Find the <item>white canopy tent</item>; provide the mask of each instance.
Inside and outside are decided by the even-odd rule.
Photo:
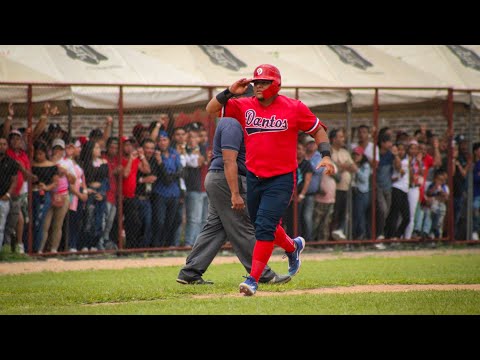
[[[0,62],[1,66],[0,81],[13,82],[94,84],[98,83],[147,85],[152,84],[198,86],[194,88],[172,87],[124,87],[124,107],[147,107],[193,103],[208,100],[208,91],[199,87],[204,83],[193,74],[183,72],[170,63],[149,57],[124,46],[101,45],[95,46],[81,45],[0,45]],[[73,86],[60,88],[42,87],[41,97],[34,91],[33,101],[72,99],[73,106],[88,108],[116,108],[118,104],[118,87]],[[26,94],[22,91],[12,91],[19,87],[4,87],[0,93],[0,101],[26,102]]]
[[[457,89],[480,89],[480,45],[372,45],[377,48],[423,71],[438,77],[448,86]],[[455,93],[455,101],[460,102],[469,103],[469,99],[467,93]],[[473,100],[476,107],[480,109],[480,93],[473,93]]]
[[[284,60],[276,58],[250,45],[129,45],[128,47],[136,49],[147,55],[173,64],[181,70],[198,77],[211,86],[218,86],[214,91],[220,91],[234,82],[242,78],[252,78],[254,69],[259,65],[266,63],[273,64],[279,68],[282,76],[282,88],[281,93],[291,97],[295,97],[295,91],[284,87],[338,86],[337,82],[328,79],[315,72]],[[308,106],[342,103],[346,102],[346,90],[302,90],[299,94],[299,98]]]
[[[437,77],[413,66],[372,46],[364,45],[254,45],[259,49],[276,57],[294,63],[320,75],[333,82],[338,86],[353,87],[446,87],[445,83]],[[446,91],[416,90],[380,90],[379,100],[381,104],[396,104],[421,102],[431,99],[446,99]],[[354,107],[370,106],[373,102],[374,90],[352,90],[352,99]]]

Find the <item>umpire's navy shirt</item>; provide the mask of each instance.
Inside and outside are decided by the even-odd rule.
[[[245,164],[246,156],[244,140],[244,132],[239,122],[233,118],[225,117],[220,120],[215,133],[213,143],[213,156],[209,170],[224,170],[224,164],[222,154],[222,149],[234,150],[238,152],[237,161],[239,175],[246,175],[247,170]]]

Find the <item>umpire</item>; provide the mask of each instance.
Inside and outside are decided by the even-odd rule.
[[[244,136],[242,127],[236,119],[227,117],[220,119],[214,136],[212,161],[205,179],[205,186],[209,201],[207,222],[198,236],[190,254],[186,260],[186,264],[180,271],[176,282],[183,284],[213,284],[213,282],[204,280],[202,276],[224,243],[229,240],[236,255],[249,275],[251,270],[252,256],[256,240],[255,231],[246,209],[246,176]],[[266,266],[259,281],[263,283],[272,283],[277,284],[286,283],[292,279],[289,275],[278,275],[270,268]]]

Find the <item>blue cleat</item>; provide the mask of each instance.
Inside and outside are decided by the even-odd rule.
[[[289,266],[289,267],[288,271],[290,276],[294,276],[295,275],[299,272],[301,264],[300,255],[301,253],[304,249],[305,245],[305,241],[303,237],[298,237],[294,239],[293,240],[296,245],[296,247],[294,251],[289,253],[287,252],[285,253],[288,258]]]
[[[255,294],[258,288],[258,284],[252,276],[247,276],[245,281],[243,282],[239,285],[240,293],[242,293],[246,296],[251,296]]]

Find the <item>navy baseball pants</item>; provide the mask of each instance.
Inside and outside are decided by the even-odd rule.
[[[275,238],[275,231],[287,209],[292,198],[296,180],[296,171],[289,173],[268,178],[260,178],[251,172],[247,170],[247,204],[250,217],[255,228],[256,240],[262,240],[273,241]]]

